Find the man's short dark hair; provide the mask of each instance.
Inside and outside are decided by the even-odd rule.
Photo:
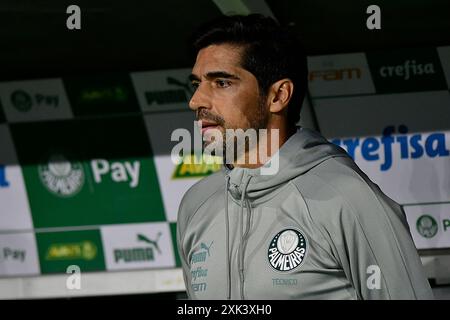
[[[288,121],[290,125],[294,125],[299,121],[301,106],[307,90],[307,68],[306,55],[299,39],[286,28],[279,25],[274,19],[258,14],[253,14],[246,16],[237,15],[233,16],[223,16],[200,27],[194,35],[192,41],[192,53],[194,57],[201,49],[214,44],[233,44],[244,47],[241,59],[241,66],[255,76],[262,93],[266,96],[271,85],[280,79],[289,78],[294,84],[294,91],[288,107]]]

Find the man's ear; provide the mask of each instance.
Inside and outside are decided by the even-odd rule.
[[[291,99],[293,94],[294,86],[293,82],[289,79],[281,79],[273,84],[269,90],[268,100],[269,104],[269,111],[272,113],[280,113],[286,109]]]

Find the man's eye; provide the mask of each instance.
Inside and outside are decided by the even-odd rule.
[[[199,86],[199,82],[192,82],[191,85],[194,90],[196,90]]]
[[[223,80],[220,79],[216,80],[216,85],[221,88],[225,88],[230,86],[231,84],[231,82],[227,80]]]

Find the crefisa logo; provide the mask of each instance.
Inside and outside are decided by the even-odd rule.
[[[303,262],[307,252],[307,242],[305,236],[299,231],[295,229],[284,229],[275,235],[273,239],[271,240],[268,251],[268,257],[269,263],[276,271],[286,272],[290,271],[298,267]]]
[[[447,145],[446,136],[445,132],[436,132],[426,133],[408,134],[408,127],[401,124],[398,128],[398,134],[396,134],[394,126],[389,126],[384,129],[381,137],[361,137],[342,139],[333,139],[331,142],[346,149],[347,153],[355,160],[356,151],[360,151],[362,159],[369,162],[380,162],[380,171],[388,171],[396,160],[416,159],[424,157],[432,158],[441,157],[450,157],[450,151]],[[399,151],[394,153],[394,148]]]
[[[382,66],[379,70],[380,75],[384,78],[389,77],[398,77],[403,79],[408,80],[416,76],[431,74],[435,74],[435,67],[432,62],[424,63],[418,63],[414,60],[407,60],[402,63],[404,64],[386,66]]]
[[[61,197],[69,197],[78,193],[81,189],[84,183],[85,177],[83,168],[81,163],[68,161],[63,155],[52,155],[47,164],[39,165],[38,169],[40,180],[47,189],[54,194]]]

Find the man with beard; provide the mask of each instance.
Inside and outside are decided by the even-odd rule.
[[[222,170],[198,182],[185,195],[179,207],[177,239],[188,296],[193,299],[430,299],[432,294],[410,234],[404,213],[400,206],[388,197],[362,172],[345,152],[312,130],[296,127],[307,86],[307,71],[305,54],[297,39],[270,18],[257,15],[224,17],[206,25],[198,31],[192,43],[196,58],[190,79],[195,89],[189,106],[197,115],[206,147],[223,147],[223,156],[236,145],[236,137],[227,140],[229,130],[267,130],[267,134],[259,136],[256,144],[246,143],[241,152],[234,152],[232,157],[227,156]],[[264,174],[263,170],[273,165],[274,159],[278,162],[276,173]],[[264,150],[269,157],[261,156],[260,150]]]

